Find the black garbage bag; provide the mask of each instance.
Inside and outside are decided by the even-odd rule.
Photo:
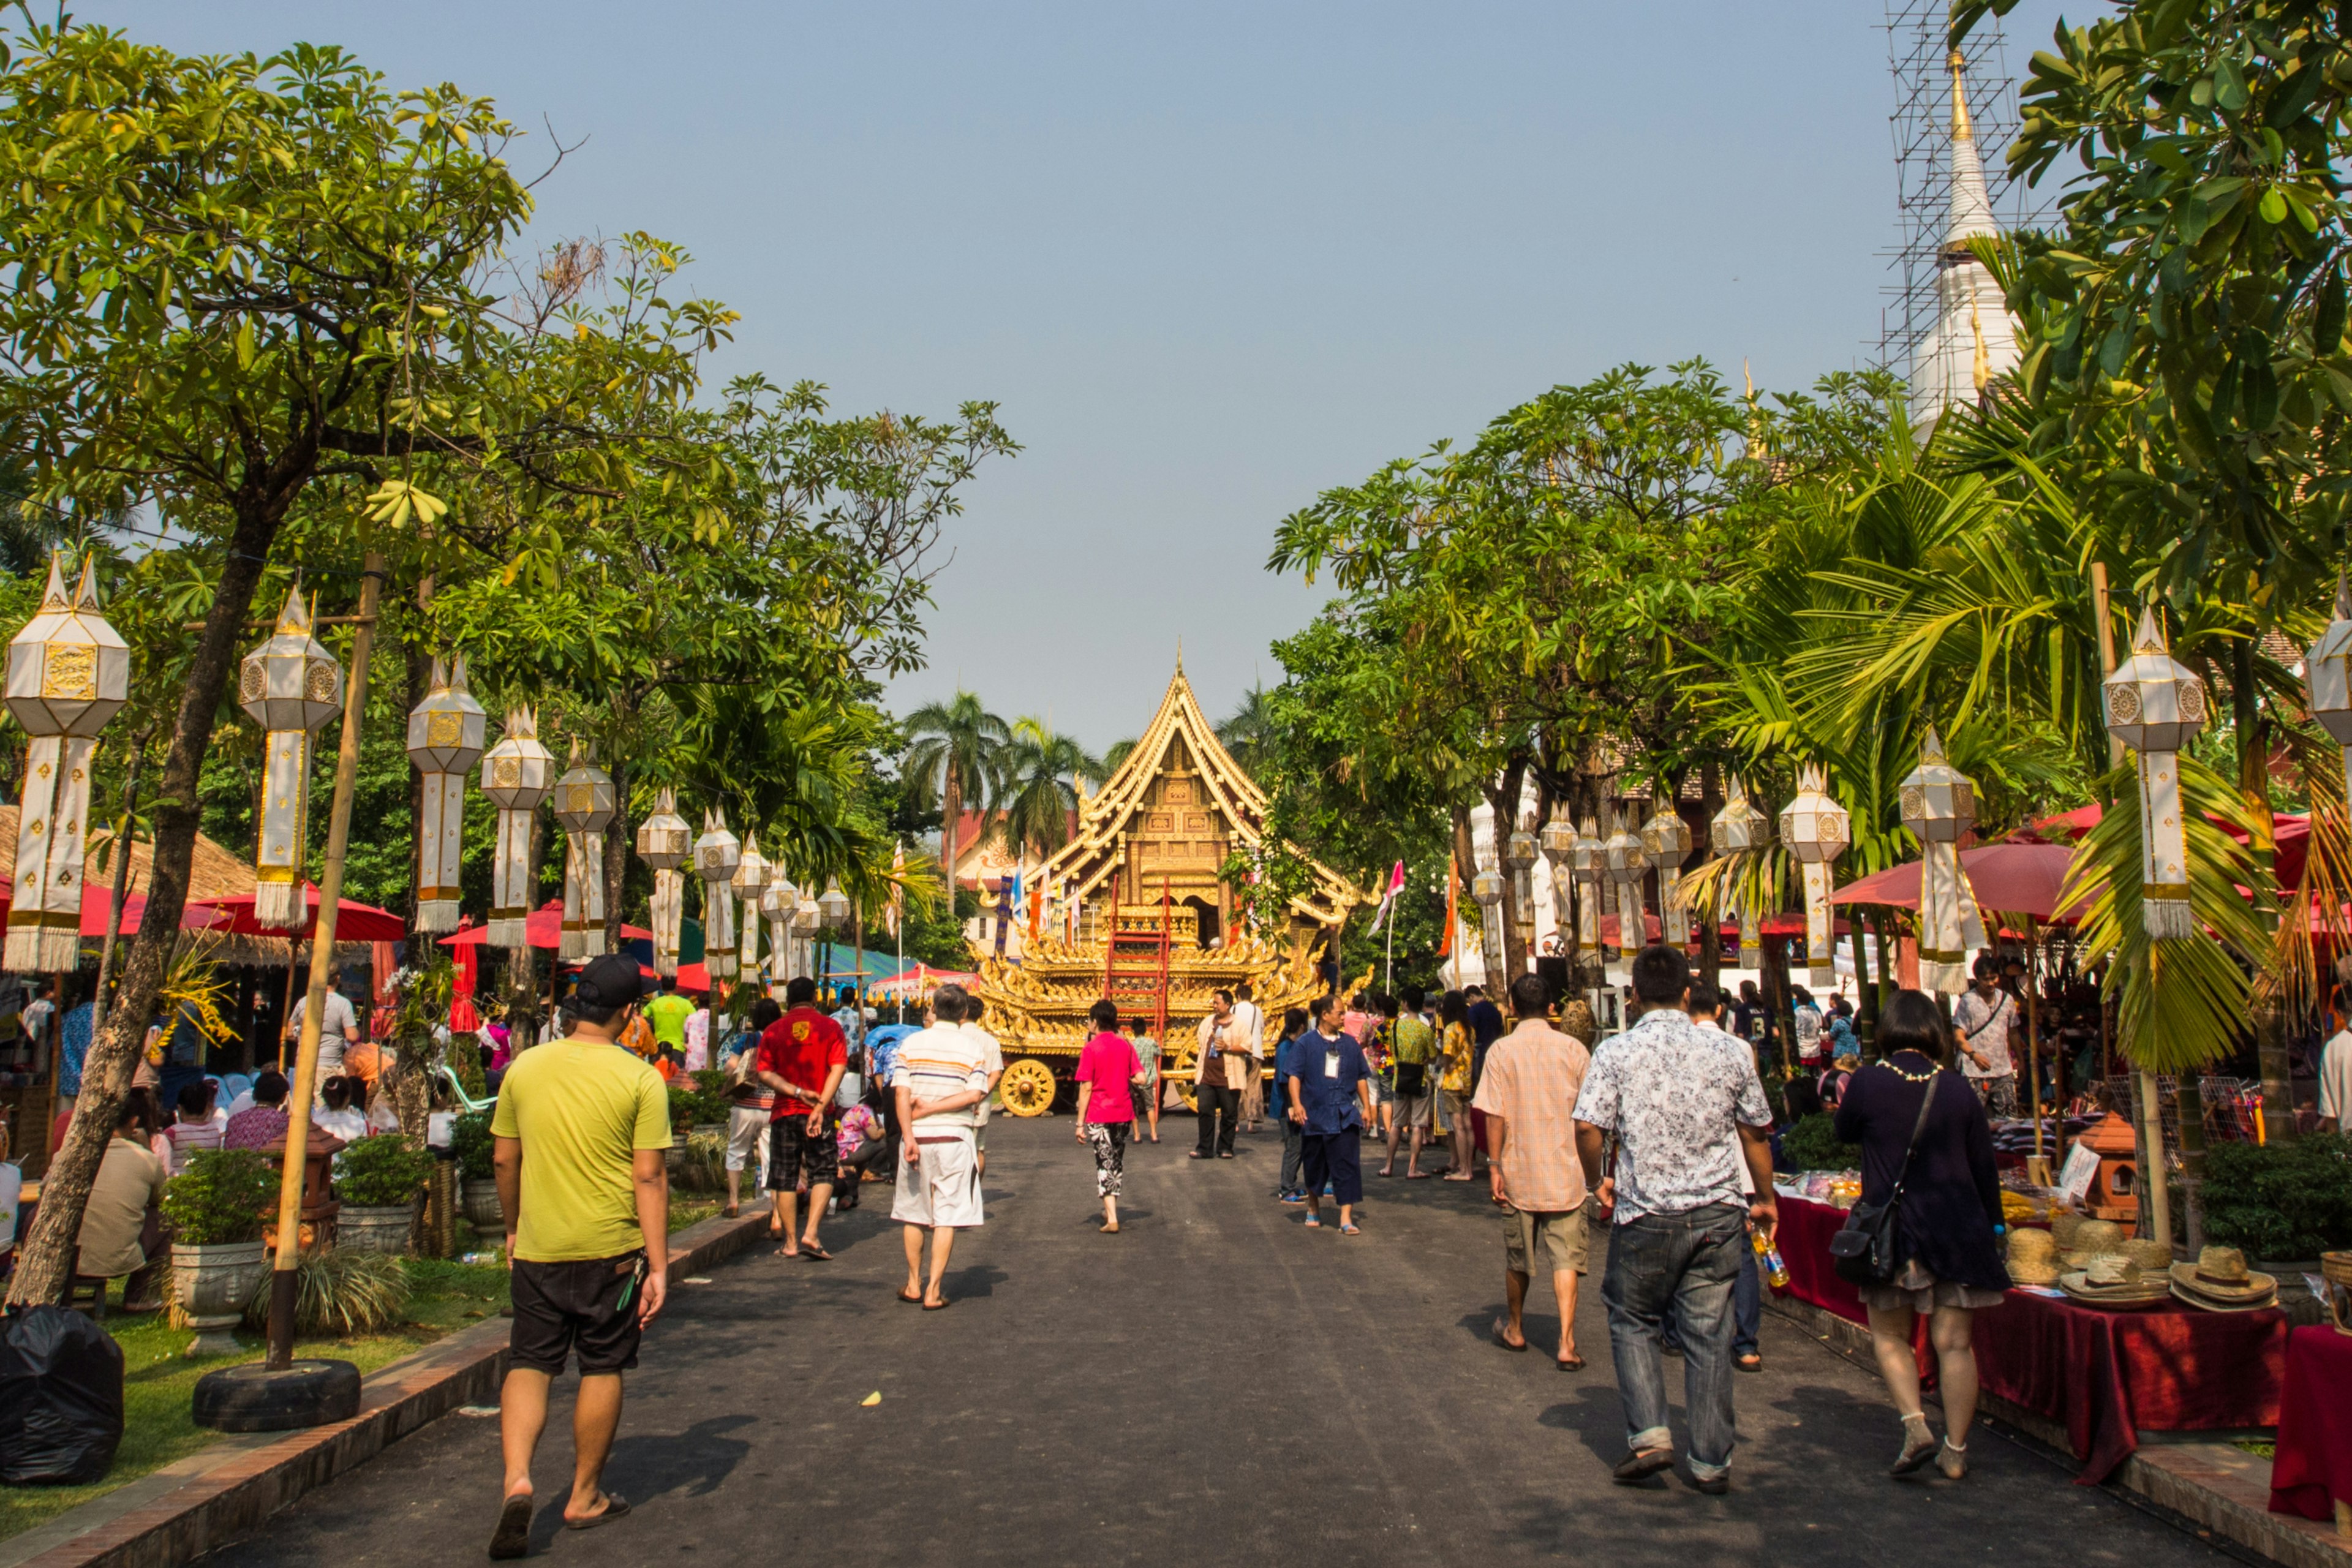
[[[55,1305],[38,1305],[14,1311],[0,1321],[0,1482],[17,1484],[84,1484],[100,1480],[110,1467],[124,1431],[124,1358],[119,1344],[87,1315]]]

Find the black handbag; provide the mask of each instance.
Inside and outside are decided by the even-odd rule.
[[[1897,1216],[1911,1163],[1929,1113],[1940,1077],[1940,1068],[1930,1074],[1896,1182],[1885,1205],[1856,1202],[1841,1229],[1832,1236],[1828,1247],[1837,1276],[1856,1286],[1891,1284],[1904,1263],[1898,1256]]]
[[[1427,1093],[1427,1065],[1423,1063],[1396,1063],[1394,1089],[1399,1096],[1408,1098],[1422,1098]]]

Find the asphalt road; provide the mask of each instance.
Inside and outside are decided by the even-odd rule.
[[[762,1247],[679,1289],[646,1343],[606,1483],[636,1504],[633,1518],[593,1533],[558,1528],[570,1462],[566,1379],[541,1456],[533,1556],[581,1566],[668,1561],[930,1563],[1508,1563],[1576,1556],[1617,1563],[2087,1565],[2211,1563],[2220,1552],[1981,1429],[1966,1482],[1885,1478],[1898,1430],[1875,1382],[1768,1311],[1763,1373],[1738,1381],[1740,1444],[1728,1497],[1701,1497],[1682,1474],[1628,1489],[1608,1479],[1624,1442],[1594,1268],[1578,1318],[1585,1373],[1557,1373],[1544,1352],[1557,1326],[1547,1292],[1528,1323],[1535,1352],[1506,1355],[1486,1339],[1502,1297],[1500,1236],[1479,1184],[1374,1180],[1360,1237],[1309,1232],[1271,1198],[1279,1143],[1244,1135],[1240,1159],[1189,1162],[1190,1121],[1165,1121],[1162,1143],[1130,1152],[1123,1235],[1097,1235],[1090,1157],[1066,1120],[997,1121],[983,1227],[964,1237],[949,1276],[954,1308],[928,1315],[892,1299],[904,1269],[884,1187],[826,1231],[835,1262],[781,1261]],[[297,1504],[213,1561],[248,1566],[480,1562],[496,1510],[499,1473],[495,1421],[451,1415]]]

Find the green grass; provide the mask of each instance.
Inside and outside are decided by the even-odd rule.
[[[196,1426],[190,1416],[194,1385],[203,1374],[218,1367],[262,1359],[258,1335],[240,1332],[245,1350],[235,1355],[192,1359],[183,1354],[193,1331],[170,1327],[163,1313],[124,1314],[111,1308],[104,1326],[122,1349],[125,1360],[125,1433],[106,1479],[79,1487],[0,1487],[0,1540],[34,1528],[77,1506],[199,1450],[219,1435]],[[326,1337],[297,1341],[297,1353],[346,1360],[366,1373],[415,1352],[456,1330],[498,1312],[507,1302],[508,1278],[503,1267],[411,1258],[404,1260],[414,1287],[403,1325],[386,1333],[351,1340]]]
[[[193,1331],[170,1327],[162,1312],[129,1315],[110,1308],[105,1327],[123,1350],[125,1360],[125,1434],[107,1477],[98,1483],[68,1488],[0,1486],[0,1540],[19,1533],[205,1447],[219,1434],[195,1426],[191,1417],[193,1386],[203,1374],[216,1368],[262,1359],[258,1335],[240,1331],[246,1349],[237,1355],[194,1359],[183,1354]],[[508,1301],[508,1275],[502,1263],[473,1264],[411,1257],[403,1260],[413,1288],[403,1324],[390,1332],[345,1341],[330,1337],[298,1340],[297,1353],[346,1360],[368,1373],[500,1310]],[[674,1234],[720,1213],[723,1198],[696,1196],[672,1201],[668,1229]],[[459,1220],[456,1253],[499,1250],[499,1239],[478,1237]]]

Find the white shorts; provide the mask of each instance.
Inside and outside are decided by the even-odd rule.
[[[761,1162],[763,1142],[772,1115],[767,1108],[749,1109],[738,1106],[730,1109],[724,1168],[730,1172],[740,1172]]]
[[[983,1224],[982,1194],[973,1143],[970,1138],[959,1136],[943,1142],[922,1142],[910,1146],[919,1151],[919,1163],[911,1164],[900,1154],[891,1216],[892,1221],[926,1226],[974,1227]]]

